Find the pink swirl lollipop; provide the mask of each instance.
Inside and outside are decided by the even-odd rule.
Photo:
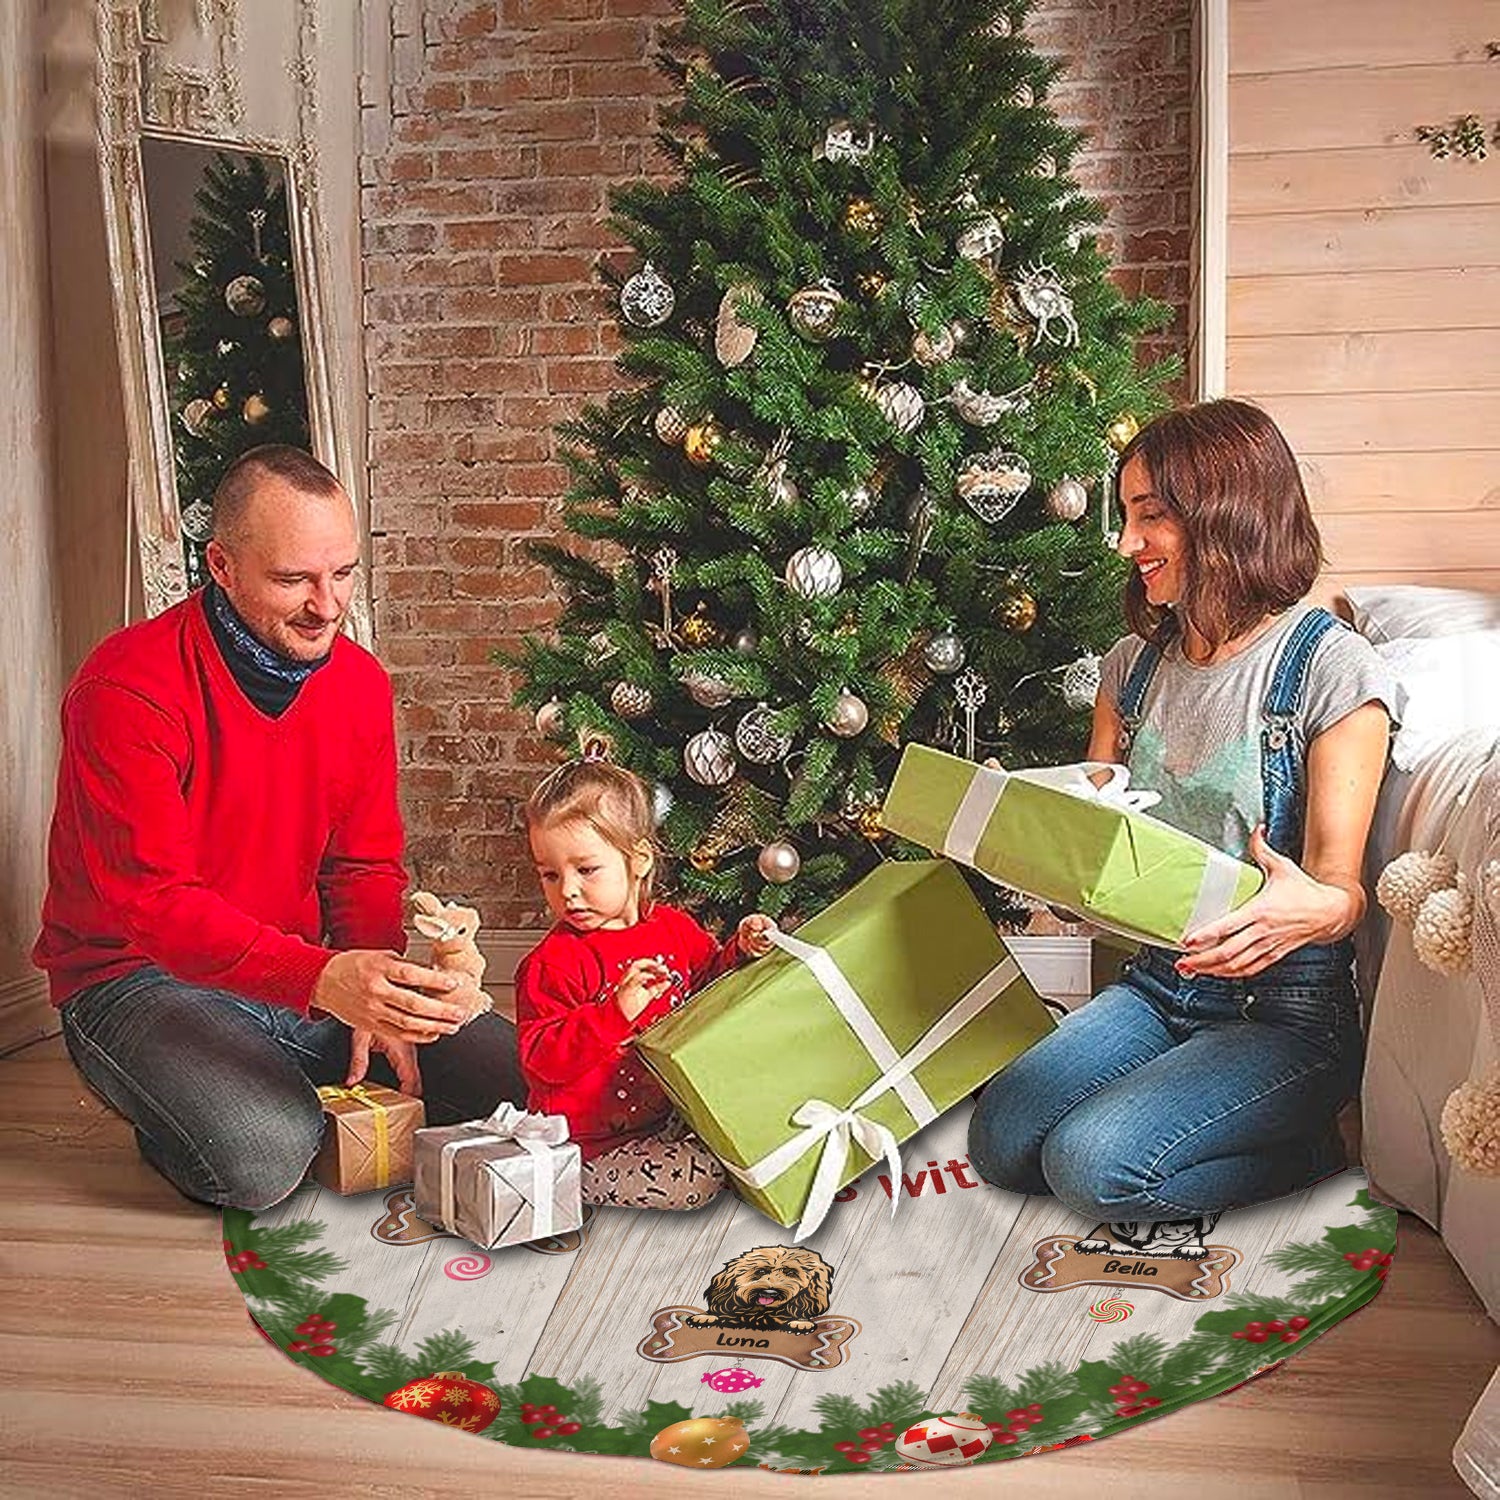
[[[475,1253],[456,1257],[446,1262],[443,1268],[446,1277],[460,1282],[477,1280],[487,1275],[492,1265],[492,1259],[487,1255]]]

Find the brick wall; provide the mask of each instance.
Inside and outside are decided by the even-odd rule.
[[[556,531],[566,472],[554,461],[551,425],[615,382],[613,309],[593,275],[596,256],[614,243],[602,224],[608,185],[660,168],[651,143],[664,83],[650,61],[675,0],[391,0],[389,87],[368,103],[363,203],[376,647],[395,680],[403,794],[411,862],[418,883],[477,902],[490,927],[534,926],[540,909],[515,807],[550,759],[526,713],[508,708],[510,683],[489,654],[552,618],[547,575],[524,558],[524,539]],[[1184,351],[1188,289],[1191,85],[1189,0],[1043,0],[1029,30],[1037,47],[1073,60],[1052,101],[1064,118],[1095,133],[1075,175],[1110,208],[1106,248],[1128,293],[1148,292],[1176,305],[1177,319],[1160,347]]]

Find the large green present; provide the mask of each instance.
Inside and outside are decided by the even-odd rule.
[[[687,1121],[726,1167],[743,1197],[784,1227],[801,1220],[798,1241],[814,1231],[837,1191],[881,1158],[900,1184],[899,1144],[963,1099],[1054,1027],[1051,1017],[1009,954],[958,869],[945,861],[887,862],[794,933],[777,933],[778,950],[715,981],[687,1006],[653,1024],[636,1044]]]
[[[980,765],[918,745],[907,746],[884,804],[883,821],[887,829],[1030,895],[1077,911],[1099,925],[1134,940],[1176,948],[1191,929],[1224,915],[1254,896],[1265,880],[1260,870],[1144,813],[1155,795],[1129,790],[1127,768],[1094,763],[1013,773]],[[1102,788],[1093,784],[1092,772],[1110,777]]]

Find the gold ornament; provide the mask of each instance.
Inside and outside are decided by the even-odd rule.
[[[656,1459],[694,1469],[719,1468],[730,1464],[746,1452],[749,1446],[749,1436],[742,1422],[736,1418],[705,1418],[690,1419],[672,1424],[659,1432],[650,1445],[651,1456]]]
[[[710,417],[688,428],[684,440],[684,451],[690,462],[700,467],[705,467],[712,462],[715,452],[723,440],[723,433],[714,418]]]
[[[883,807],[878,804],[870,804],[860,810],[855,821],[859,832],[865,838],[873,842],[884,838],[887,832],[883,823]]]
[[[243,420],[250,425],[259,425],[267,419],[271,412],[271,407],[263,395],[257,392],[249,396],[245,401],[242,408]]]
[[[264,309],[266,296],[264,284],[255,276],[241,275],[232,279],[225,288],[225,302],[230,311],[239,316],[255,316]]]
[[[1035,598],[1018,584],[1002,599],[997,610],[997,619],[1004,628],[1016,634],[1023,634],[1030,630],[1036,622],[1038,610]]]
[[[267,325],[268,334],[274,341],[285,341],[291,339],[295,332],[295,324],[291,318],[284,316],[277,316],[270,319]]]
[[[700,845],[694,848],[689,855],[689,862],[692,868],[700,873],[711,873],[716,869],[718,861],[717,855]]]
[[[228,385],[222,385],[213,392],[213,405],[220,410],[227,410],[232,402]]]
[[[873,235],[879,232],[882,222],[876,206],[868,199],[856,196],[847,203],[844,212],[844,226],[850,233]]]
[[[815,342],[824,342],[835,334],[840,309],[844,301],[843,295],[826,280],[820,284],[804,287],[790,297],[787,306],[789,320],[794,330],[802,337]]]
[[[958,341],[951,326],[930,334],[919,330],[912,341],[912,356],[923,368],[932,368],[952,358],[956,351]]]
[[[706,602],[700,600],[693,612],[681,622],[679,633],[684,644],[696,648],[707,648],[717,645],[722,639],[722,631],[709,614]]]
[[[876,299],[886,292],[890,285],[890,279],[884,273],[872,270],[860,273],[856,279],[856,284],[862,295],[871,300]]]
[[[1110,446],[1117,454],[1123,451],[1139,432],[1139,422],[1133,414],[1126,412],[1110,423],[1106,431],[1107,440]]]

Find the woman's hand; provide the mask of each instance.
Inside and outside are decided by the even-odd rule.
[[[751,958],[759,958],[769,953],[775,947],[770,935],[779,930],[774,918],[762,913],[752,913],[743,918],[738,925],[736,938],[739,949]]]
[[[1304,944],[1333,941],[1348,931],[1363,904],[1345,886],[1321,883],[1306,873],[1296,862],[1272,849],[1266,841],[1263,824],[1253,831],[1248,852],[1266,875],[1265,885],[1255,897],[1222,918],[1194,930],[1183,939],[1184,955],[1175,963],[1179,973],[1241,980],[1257,974]]]
[[[659,958],[640,958],[628,965],[616,988],[615,1002],[627,1020],[633,1020],[654,1001],[669,991],[672,984],[672,974],[667,965]]]

